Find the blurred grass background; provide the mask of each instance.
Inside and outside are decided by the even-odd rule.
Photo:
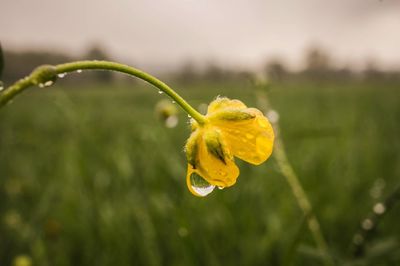
[[[190,195],[185,183],[186,163],[183,146],[190,133],[186,114],[180,113],[178,127],[167,129],[154,113],[154,106],[166,96],[144,84],[99,86],[89,85],[71,86],[60,81],[56,86],[28,91],[0,112],[0,265],[10,265],[19,254],[29,256],[35,265],[322,265],[300,211],[283,176],[279,172],[273,158],[257,167],[239,161],[241,172],[237,185],[228,189],[215,191],[205,199]],[[353,236],[374,204],[380,201],[399,184],[400,166],[400,111],[399,82],[354,80],[342,82],[291,81],[274,83],[268,94],[275,109],[279,112],[282,132],[289,158],[311,200],[332,254],[340,265],[400,265],[400,228],[398,224],[400,209],[397,205],[382,218],[372,238],[367,241],[365,254],[356,260],[352,255]],[[194,106],[209,102],[218,95],[241,99],[249,106],[255,106],[255,88],[249,81],[172,83],[173,87]]]

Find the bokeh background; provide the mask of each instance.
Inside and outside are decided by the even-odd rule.
[[[37,65],[61,63],[81,59],[108,59],[138,67],[163,79],[192,104],[201,110],[218,95],[240,99],[250,106],[256,106],[260,90],[266,94],[279,116],[283,139],[289,158],[309,197],[328,243],[330,254],[338,265],[400,265],[399,189],[400,181],[400,1],[394,0],[317,1],[221,0],[106,1],[2,0],[0,4],[0,39],[3,50],[4,68],[1,79],[6,86],[27,74]],[[179,110],[172,120],[166,118],[159,102],[167,97],[145,83],[122,75],[106,72],[72,73],[51,87],[31,89],[0,111],[0,265],[321,265],[323,261],[305,224],[305,219],[274,159],[256,167],[237,160],[242,171],[237,183],[233,188],[215,191],[205,198],[196,198],[189,193],[185,185],[186,163],[183,146],[190,133],[187,115]],[[380,214],[372,227],[368,220],[374,212]]]

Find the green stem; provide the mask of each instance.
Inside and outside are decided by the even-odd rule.
[[[306,193],[301,184],[298,177],[292,167],[287,157],[282,139],[279,135],[279,127],[276,122],[274,125],[274,129],[276,136],[275,140],[274,155],[281,173],[284,175],[291,188],[293,195],[294,195],[299,206],[303,212],[306,218],[309,229],[313,237],[322,256],[326,258],[326,265],[334,265],[334,263],[332,262],[328,252],[328,248],[320,227],[318,220],[313,211],[312,206],[308,198]]]
[[[194,119],[200,124],[204,124],[207,119],[190,105],[168,85],[151,75],[147,73],[127,65],[106,61],[78,61],[57,65],[53,67],[55,75],[73,72],[79,70],[107,70],[124,73],[141,79],[151,84],[169,96],[178,104]],[[18,81],[0,93],[0,108],[10,101],[10,100],[30,86],[37,85],[36,78],[44,73],[48,69],[44,68],[38,68],[28,76]]]
[[[301,210],[302,210],[307,221],[308,227],[319,250],[324,259],[325,265],[329,266],[336,265],[328,252],[328,247],[324,237],[321,231],[320,225],[317,218],[314,213],[309,199],[287,157],[282,138],[280,135],[280,129],[278,121],[271,121],[274,129],[275,137],[274,149],[273,154],[281,172],[286,179],[299,206]],[[265,92],[265,83],[258,86],[257,96],[258,106],[266,113],[272,110],[271,106]]]

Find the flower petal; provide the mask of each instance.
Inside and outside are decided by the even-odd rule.
[[[239,100],[234,99],[232,100],[228,98],[224,97],[218,97],[213,101],[212,101],[208,107],[207,114],[208,115],[218,111],[222,109],[230,108],[243,109],[247,108],[247,107],[244,103]]]
[[[234,161],[230,151],[226,149],[226,145],[222,145],[224,149],[223,154],[225,155],[225,159],[223,160],[208,150],[206,143],[202,135],[201,137],[198,138],[198,157],[196,168],[196,172],[208,182],[212,185],[220,187],[228,187],[234,185],[239,174],[239,170]]]
[[[224,138],[233,155],[243,160],[256,165],[263,163],[272,153],[274,137],[273,129],[267,118],[258,109],[252,108],[247,108],[245,111],[254,115],[255,118],[237,121],[217,119],[212,120],[212,124],[220,128]]]

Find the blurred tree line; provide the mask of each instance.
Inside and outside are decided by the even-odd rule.
[[[378,80],[384,80],[400,82],[400,69],[390,71],[381,69],[376,60],[370,59],[366,60],[362,70],[356,70],[349,65],[339,66],[334,62],[334,58],[330,56],[329,52],[320,47],[315,46],[306,50],[304,54],[304,67],[300,70],[294,71],[289,68],[287,63],[282,59],[278,57],[271,57],[266,60],[263,68],[259,74],[266,77],[271,81],[276,82],[280,82],[288,80],[293,80],[297,81],[301,80],[318,82],[322,82],[361,80],[365,81]],[[213,63],[209,63],[206,67],[200,68],[191,62],[185,62],[176,73],[175,78],[182,82],[191,82],[195,80],[203,80],[217,82],[217,81],[236,80],[253,77],[255,73],[248,71],[240,71],[236,69],[229,69],[223,68]]]
[[[351,66],[337,66],[329,52],[318,46],[314,46],[305,51],[304,56],[304,65],[303,69],[296,71],[290,70],[286,62],[282,59],[278,57],[272,57],[267,59],[260,74],[275,82],[280,82],[288,80],[303,80],[320,82],[325,81],[372,80],[379,80],[400,81],[400,70],[385,71],[379,68],[377,61],[370,59],[365,62],[363,70],[355,71]],[[9,84],[28,74],[37,66],[43,64],[57,64],[77,60],[111,60],[104,48],[98,45],[93,45],[82,55],[77,57],[73,57],[66,54],[47,51],[32,51],[16,52],[5,50],[3,55],[4,59],[4,69],[2,79],[5,83]],[[187,61],[182,64],[180,68],[168,74],[165,78],[183,83],[188,83],[201,81],[216,82],[243,80],[255,76],[252,71],[224,68],[211,61],[201,68],[193,62]],[[129,78],[119,75],[114,76],[112,72],[100,71],[96,71],[87,73],[83,76],[73,74],[73,78],[66,79],[66,82],[72,83],[77,81],[91,83],[95,82],[108,83],[117,81],[124,81]]]

